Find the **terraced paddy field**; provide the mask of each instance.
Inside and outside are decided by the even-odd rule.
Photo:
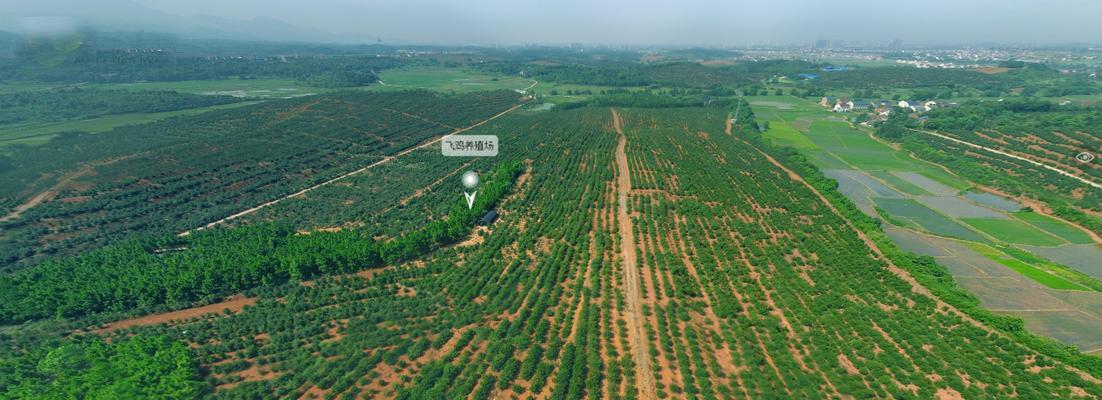
[[[1030,212],[1020,212],[1014,214],[1015,217],[1029,224],[1034,226],[1074,244],[1090,244],[1094,243],[1093,238],[1085,231],[1076,227],[1056,219],[1039,214]]]
[[[1005,219],[977,218],[962,218],[962,221],[983,232],[1002,241],[1009,243],[1042,246],[1054,246],[1066,243],[1062,240],[1050,234],[1021,221]]]
[[[954,240],[927,235],[911,230],[889,226],[885,230],[892,239],[904,249],[922,255],[935,257],[938,262],[946,266],[960,285],[979,298],[983,306],[998,312],[1017,316],[1023,319],[1031,332],[1051,337],[1075,346],[1083,351],[1095,351],[1102,346],[1102,338],[1098,334],[1102,329],[1102,292],[1075,289],[1075,284],[1062,280],[1056,284],[1065,289],[1049,287],[983,254],[974,247]],[[1009,259],[1006,255],[994,251],[1001,259]]]
[[[1017,211],[1022,210],[1023,206],[1012,200],[997,196],[993,194],[984,192],[969,191],[964,193],[965,197],[985,206],[1005,211]]]
[[[1102,246],[1095,244],[1079,244],[1054,247],[1030,246],[1022,246],[1027,250],[1060,263],[1074,268],[1097,279],[1102,280],[1102,264],[1098,260],[1102,259]]]
[[[892,217],[907,219],[929,232],[942,236],[951,237],[974,241],[985,241],[984,237],[930,208],[912,199],[900,199],[876,198],[875,203]]]
[[[1075,345],[1086,352],[1102,345],[1102,309],[1089,302],[1099,296],[1097,279],[1102,277],[1102,250],[1084,230],[1063,221],[1028,211],[1012,200],[974,189],[972,184],[938,166],[917,159],[875,139],[866,128],[852,126],[840,118],[846,115],[831,113],[811,101],[792,97],[773,97],[755,103],[754,111],[760,120],[770,122],[764,136],[777,144],[794,147],[802,152],[828,176],[838,181],[838,189],[863,212],[884,221],[891,237],[903,248],[917,254],[932,256],[947,267],[956,280],[992,310],[1022,317],[1033,331]],[[1006,252],[1020,252],[1019,258]]]

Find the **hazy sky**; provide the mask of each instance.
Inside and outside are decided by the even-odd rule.
[[[967,43],[990,42],[1039,43],[1102,42],[1102,0],[835,0],[685,0],[681,1],[625,0],[475,0],[453,1],[431,0],[131,0],[152,9],[185,16],[208,15],[237,19],[274,18],[296,25],[341,33],[359,33],[383,37],[384,41],[455,44],[462,43],[487,44],[548,43],[665,44],[741,45],[746,44],[805,43],[822,38],[884,43],[898,37],[908,43]],[[62,0],[90,5],[102,0]]]

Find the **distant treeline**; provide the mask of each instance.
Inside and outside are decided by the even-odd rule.
[[[1004,132],[1034,132],[1047,133],[1052,131],[1069,132],[1083,132],[1102,137],[1102,106],[1084,107],[1070,105],[1062,106],[1049,101],[1030,99],[1008,99],[1004,101],[969,102],[956,107],[937,109],[930,112],[925,126],[930,129],[968,132],[980,129],[994,129]]]
[[[490,62],[476,65],[481,71],[511,75],[519,75],[538,80],[562,83],[608,86],[668,86],[698,88],[707,88],[719,85],[726,86],[751,85],[775,75],[787,75],[816,70],[820,65],[802,61],[772,60],[759,62],[744,62],[732,65],[718,66],[707,66],[692,62],[677,62],[653,64],[643,64],[635,62],[597,62],[564,64],[558,63],[506,61]]]
[[[617,92],[599,96],[595,96],[583,100],[561,104],[553,110],[566,110],[583,107],[623,107],[656,108],[699,107],[716,107],[720,108],[733,107],[738,100],[733,97],[714,97],[706,95],[671,95],[648,92]]]
[[[235,56],[205,56],[183,55],[171,48],[149,47],[120,47],[128,44],[141,45],[141,43],[84,40],[78,36],[16,40],[9,33],[7,41],[14,58],[0,58],[0,81],[32,81],[61,83],[163,81],[275,78],[292,79],[314,86],[329,87],[347,87],[368,85],[377,81],[376,72],[412,62],[389,57],[377,57],[373,55],[339,55],[333,56],[311,55],[278,55],[288,53],[261,53],[253,49],[242,48]],[[165,41],[153,41],[155,46]]]
[[[166,53],[130,53],[119,51],[105,51],[74,55],[56,64],[41,64],[33,59],[19,58],[0,64],[0,80],[69,83],[93,82],[98,83],[127,82],[273,78],[292,79],[309,85],[323,87],[347,87],[368,85],[377,81],[376,71],[401,65],[393,59],[355,56],[326,58],[308,57],[294,57],[285,59],[223,58],[212,59],[200,58],[178,58]]]
[[[801,82],[801,87],[831,90],[858,90],[867,92],[877,90],[889,90],[902,88],[914,90],[912,97],[916,99],[939,99],[981,96],[991,97],[1004,96],[1053,96],[1084,95],[1102,93],[1102,87],[1094,80],[1082,74],[1063,74],[1039,64],[1023,64],[1024,68],[1014,68],[1004,73],[989,74],[967,69],[918,68],[894,66],[863,68],[845,71],[816,73],[816,78]]]

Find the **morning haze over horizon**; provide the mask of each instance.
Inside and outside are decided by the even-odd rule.
[[[637,1],[588,2],[579,0],[548,2],[485,0],[454,2],[431,0],[322,0],[307,2],[288,0],[197,1],[151,0],[104,0],[100,1],[48,0],[0,7],[0,20],[12,30],[32,30],[47,26],[91,26],[102,29],[154,31],[217,39],[219,32],[209,27],[251,27],[247,36],[222,35],[229,38],[285,41],[363,43],[493,45],[584,43],[588,44],[718,46],[805,44],[822,39],[864,44],[886,43],[898,39],[908,44],[931,45],[964,44],[1094,44],[1102,42],[1102,25],[1095,22],[1102,13],[1102,3],[1082,0],[1036,1],[953,1],[897,2],[862,0],[839,3],[804,0],[781,0],[769,2],[733,2],[694,0],[681,2]]]

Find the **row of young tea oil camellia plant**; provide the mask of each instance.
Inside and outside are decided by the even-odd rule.
[[[410,259],[442,245],[454,242],[468,234],[470,229],[510,188],[521,167],[518,162],[500,163],[492,169],[471,208],[459,198],[445,218],[436,220],[419,229],[388,241],[375,240],[359,231],[319,232],[303,235],[286,225],[266,224],[235,228],[200,231],[186,236],[167,236],[152,240],[133,240],[78,256],[62,258],[0,278],[0,322],[16,322],[53,316],[76,317],[105,311],[146,310],[156,306],[185,304],[205,298],[230,294],[261,286],[275,285],[293,279],[308,279],[320,275],[351,272]]]

